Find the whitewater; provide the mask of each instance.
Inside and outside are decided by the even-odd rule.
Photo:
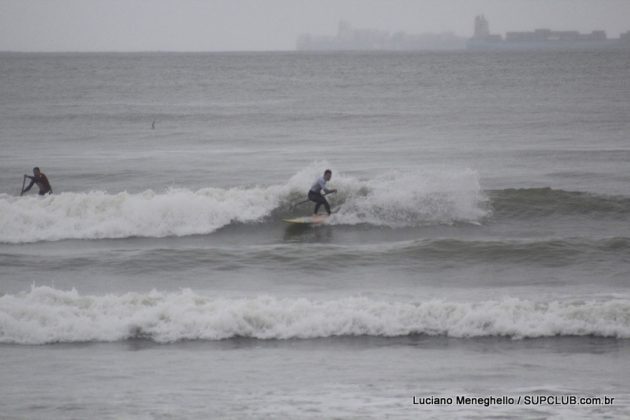
[[[29,344],[65,343],[99,341],[107,342],[142,338],[162,343],[190,340],[221,340],[241,337],[261,339],[306,339],[348,336],[396,337],[422,334],[464,338],[492,336],[509,337],[518,339],[557,336],[595,336],[630,339],[630,300],[622,298],[613,299],[537,302],[508,297],[500,301],[464,302],[448,302],[440,300],[421,302],[398,302],[358,297],[321,301],[304,298],[293,299],[264,296],[240,299],[205,296],[188,289],[175,293],[151,292],[144,294],[133,293],[99,296],[81,295],[76,290],[62,291],[46,287],[33,287],[30,292],[0,297],[0,343]]]
[[[70,192],[42,197],[17,197],[0,194],[0,242],[17,243],[71,239],[111,239],[115,238],[180,236],[208,234],[234,223],[260,223],[280,214],[289,214],[294,211],[293,204],[301,202],[306,195],[303,187],[319,175],[315,168],[327,167],[321,162],[294,174],[285,185],[223,188],[205,188],[194,191],[180,188],[172,188],[160,193],[149,190],[138,193],[121,192],[113,194],[100,191],[74,193]],[[485,199],[480,187],[477,174],[470,170],[456,170],[442,173],[408,173],[392,172],[371,180],[362,180],[337,174],[335,183],[342,191],[334,200],[338,208],[332,224],[370,224],[380,226],[398,227],[460,222],[476,222],[488,213],[483,207]],[[303,211],[312,205],[304,203],[299,210]]]

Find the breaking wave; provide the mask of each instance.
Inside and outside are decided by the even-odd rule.
[[[163,343],[185,340],[218,340],[240,337],[260,339],[305,339],[344,336],[372,336],[391,337],[413,335],[437,335],[462,338],[496,336],[519,338],[562,336],[594,336],[630,339],[630,300],[621,298],[589,301],[578,300],[539,302],[514,298],[471,303],[436,300],[417,302],[399,302],[360,297],[351,297],[327,300],[265,296],[246,298],[230,298],[206,296],[191,291],[136,293],[100,296],[82,295],[75,290],[64,291],[47,287],[34,287],[28,292],[0,297],[0,343],[27,344],[40,344],[64,342],[110,342],[141,338]]]
[[[101,191],[78,193],[70,192],[44,197],[17,197],[0,194],[0,243],[22,243],[71,239],[90,239],[181,236],[207,234],[234,223],[260,223],[296,213],[309,214],[312,204],[305,204],[293,209],[293,204],[304,199],[305,193],[325,164],[317,163],[299,172],[283,185],[225,188],[206,188],[195,191],[184,189],[170,189],[163,192],[146,191],[141,193],[122,192],[114,194]],[[337,224],[357,224],[362,223],[394,227],[463,222],[476,222],[487,214],[484,197],[475,172],[469,170],[436,172],[393,172],[373,179],[363,180],[337,173],[331,185],[341,191],[331,199],[332,206],[342,206],[335,218]]]

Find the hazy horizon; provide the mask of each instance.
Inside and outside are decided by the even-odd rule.
[[[363,0],[268,0],[263,2],[254,0],[217,1],[185,0],[57,0],[0,0],[0,51],[21,52],[101,52],[168,51],[176,52],[215,51],[294,51],[297,37],[302,34],[335,35],[339,21],[345,20],[355,27],[413,34],[450,32],[465,37],[472,36],[474,16],[482,14],[489,20],[492,33],[503,34],[508,31],[529,31],[540,28],[586,32],[605,30],[611,39],[630,29],[630,0],[605,0],[598,2],[587,0],[398,0],[391,1]]]

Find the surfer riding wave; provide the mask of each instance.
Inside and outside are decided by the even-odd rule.
[[[321,192],[324,191],[325,194],[334,193],[338,190],[334,189],[330,189],[326,188],[326,184],[330,180],[332,176],[332,172],[330,169],[326,169],[323,176],[319,177],[314,183],[311,187],[308,193],[308,199],[311,201],[316,203],[314,210],[314,215],[317,215],[319,208],[323,205],[328,215],[330,215],[331,211],[329,203]]]

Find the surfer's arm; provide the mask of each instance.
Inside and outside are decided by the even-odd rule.
[[[25,178],[29,178],[31,180],[29,185],[21,191],[21,195],[26,192],[27,192],[31,189],[35,182],[35,178],[27,175],[25,175]]]

